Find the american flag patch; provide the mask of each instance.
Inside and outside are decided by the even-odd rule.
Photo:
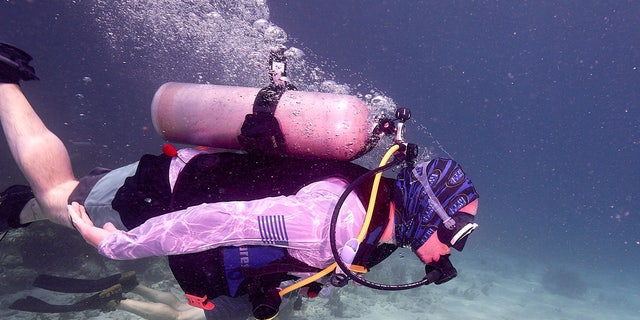
[[[284,246],[288,245],[288,237],[286,229],[285,219],[283,215],[277,215],[275,216],[262,216],[258,217],[258,221],[260,233],[262,241],[266,244],[275,245],[280,245]]]

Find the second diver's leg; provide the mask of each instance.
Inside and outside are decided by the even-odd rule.
[[[141,313],[148,314],[151,312],[157,312],[160,308],[169,316],[163,319],[194,320],[205,320],[204,310],[189,305],[170,293],[157,290],[141,285],[137,285],[131,292],[139,295],[153,303],[130,300],[123,300],[120,305],[121,309],[137,314],[144,317]],[[167,308],[172,310],[171,312],[165,311]],[[154,316],[153,319],[160,319]]]
[[[117,308],[137,315],[145,319],[164,320],[173,320],[178,319],[178,312],[170,307],[164,304],[160,303],[139,301],[131,299],[125,299],[120,302]]]
[[[174,295],[170,293],[153,289],[143,285],[137,285],[131,292],[139,295],[150,301],[161,303],[169,306],[174,309],[179,310],[183,308],[191,308],[187,304],[181,301]]]
[[[137,315],[145,319],[160,320],[206,320],[203,310],[193,307],[192,309],[184,311],[180,311],[173,309],[165,304],[152,302],[139,301],[131,299],[125,299],[120,302],[117,308]]]
[[[71,226],[67,211],[67,199],[78,183],[73,173],[68,153],[62,141],[45,126],[23,94],[19,86],[15,84],[0,83],[0,120],[11,152],[17,164],[30,184],[41,210],[38,214],[21,216],[21,223],[27,223],[37,219],[48,219],[55,223],[69,227]]]

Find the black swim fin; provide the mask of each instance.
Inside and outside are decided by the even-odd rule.
[[[123,292],[129,292],[138,285],[135,272],[133,271],[113,275],[99,279],[81,279],[62,277],[50,275],[38,275],[34,281],[33,286],[36,287],[53,291],[67,293],[90,293],[99,291],[117,284],[122,285]]]
[[[7,231],[11,229],[25,227],[31,223],[21,224],[20,221],[20,214],[25,206],[34,196],[30,187],[25,185],[14,185],[1,192],[0,193],[0,232]]]
[[[104,312],[114,311],[119,303],[123,299],[122,292],[122,286],[117,284],[89,297],[72,304],[66,305],[54,305],[32,296],[28,296],[12,303],[9,307],[9,309],[41,313],[57,313],[74,312],[90,310],[100,310]]]
[[[83,308],[78,307],[80,306],[70,305],[53,305],[32,296],[28,296],[12,303],[9,307],[9,309],[41,313],[57,313],[70,312],[83,311],[87,309]]]
[[[35,73],[35,69],[28,63],[33,59],[30,55],[20,49],[5,43],[0,43],[0,83],[13,83],[17,84],[20,80],[28,81],[29,80],[39,80]]]

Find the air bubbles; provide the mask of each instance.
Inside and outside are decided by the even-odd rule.
[[[287,40],[287,35],[285,31],[281,28],[277,26],[273,25],[268,27],[267,28],[264,33],[267,40],[282,44],[286,42]]]
[[[127,0],[88,0],[91,13],[98,24],[99,31],[111,47],[116,60],[136,68],[145,75],[153,79],[161,77],[183,78],[197,74],[197,82],[209,82],[222,84],[260,87],[264,85],[266,63],[270,47],[288,44],[288,35],[286,30],[269,20],[268,0],[242,0],[238,1],[204,0],[177,1],[171,0],[139,1]],[[310,61],[305,59],[317,60],[313,53],[301,47],[304,51],[298,48],[289,48],[284,53],[289,60],[288,71],[293,82],[299,89],[315,91],[323,90],[345,92],[353,90],[349,87],[336,85],[320,88],[323,81],[337,78],[333,72],[326,70],[334,67],[331,63]],[[181,67],[168,70],[154,66],[173,64],[176,60],[181,62]],[[200,74],[202,66],[214,66],[216,70]]]
[[[302,59],[304,56],[305,55],[303,50],[300,49],[295,47],[291,47],[284,52],[286,53],[284,53],[287,58],[294,59]]]
[[[395,103],[391,98],[381,94],[377,93],[371,93],[364,96],[365,99],[368,103],[370,107],[373,114],[382,115],[390,115],[394,114],[397,107]]]
[[[326,80],[321,83],[320,87],[320,91],[329,93],[340,94],[349,94],[350,90],[349,86],[345,84],[339,84],[332,80]]]
[[[267,19],[259,19],[255,21],[254,20],[253,26],[256,30],[262,33],[265,33],[266,30],[270,25],[269,21],[265,20]]]
[[[252,25],[254,29],[263,34],[264,34],[266,40],[270,42],[274,42],[280,44],[284,44],[287,40],[287,35],[285,31],[281,28],[265,19],[259,19],[254,21]]]
[[[371,100],[372,105],[381,105],[386,103],[387,101],[386,97],[379,95],[378,96],[372,97]]]
[[[208,12],[206,15],[207,18],[217,19],[221,19],[222,17],[219,12],[214,11],[210,11],[212,12]]]

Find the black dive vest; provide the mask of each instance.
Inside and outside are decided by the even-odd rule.
[[[172,194],[169,186],[168,173],[171,157],[147,155],[142,157],[135,175],[126,179],[125,183],[118,191],[112,203],[113,208],[118,211],[125,226],[130,229],[135,227],[152,217],[200,204],[230,201],[246,201],[281,195],[292,195],[308,184],[332,177],[340,178],[350,182],[365,173],[367,169],[349,162],[285,158],[270,158],[234,153],[200,154],[187,163],[177,180]],[[229,271],[224,269],[225,257],[224,247],[202,252],[169,256],[169,263],[175,277],[186,293],[202,297],[206,294],[209,299],[222,295],[240,296],[247,293],[251,286],[266,287],[278,286],[281,281],[291,278],[287,272],[312,272],[317,270],[289,256],[285,250],[271,254],[273,260],[259,268],[239,268],[243,285],[230,290],[228,281]],[[357,254],[355,263],[369,267],[384,259],[393,250],[376,250],[378,241],[388,221],[392,184],[387,182],[380,184],[375,213],[362,248]],[[372,181],[368,181],[356,188],[355,192],[364,204],[368,204]],[[239,254],[236,248],[228,250],[226,254]]]

